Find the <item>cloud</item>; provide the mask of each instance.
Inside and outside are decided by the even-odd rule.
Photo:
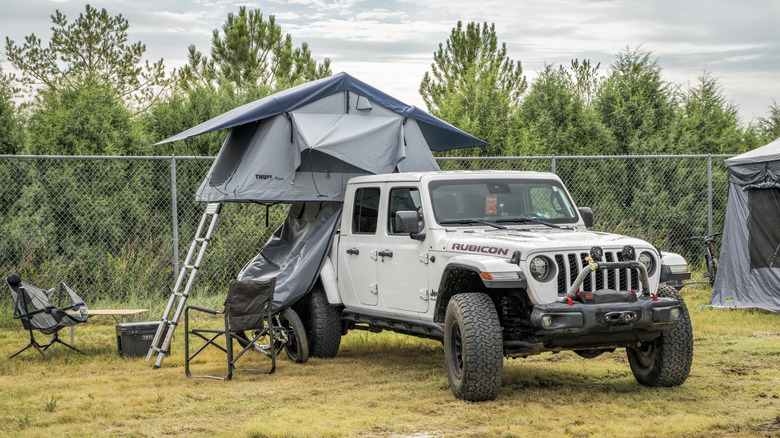
[[[499,42],[505,42],[511,59],[521,62],[530,79],[545,63],[568,65],[572,58],[587,59],[601,63],[603,73],[621,48],[642,46],[657,57],[667,79],[679,83],[694,79],[706,68],[723,81],[724,89],[735,96],[745,115],[760,114],[773,99],[780,100],[780,82],[776,79],[780,66],[780,28],[775,24],[780,12],[780,2],[761,2],[759,6],[723,0],[483,0],[471,2],[452,0],[319,0],[196,0],[185,2],[170,0],[135,0],[109,3],[106,8],[112,16],[121,13],[130,22],[130,40],[146,43],[148,58],[164,58],[169,68],[185,63],[187,45],[194,44],[203,52],[209,52],[212,30],[221,27],[228,13],[237,11],[241,5],[275,16],[283,31],[292,35],[295,45],[308,41],[315,59],[332,58],[334,71],[345,70],[392,94],[416,96],[422,74],[430,68],[433,52],[446,41],[457,21],[495,24]],[[58,8],[72,20],[85,9],[83,1],[5,1],[0,22],[5,35],[18,42],[33,31],[44,40],[49,39],[50,15]]]

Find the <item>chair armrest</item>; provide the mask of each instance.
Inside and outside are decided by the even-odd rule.
[[[195,305],[189,305],[191,306],[187,306],[187,312],[190,309],[215,315],[224,313],[224,311],[220,311],[213,309],[203,307]]]
[[[51,314],[54,310],[59,310],[57,307],[49,305],[44,308],[35,310],[31,312],[29,312],[22,316],[30,317],[36,315],[43,313]]]

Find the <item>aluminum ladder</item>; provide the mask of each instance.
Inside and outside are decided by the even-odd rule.
[[[217,202],[215,203],[208,203],[188,252],[183,266],[180,271],[166,308],[163,314],[151,345],[146,357],[147,362],[156,352],[158,355],[153,369],[159,368],[172,339],[177,324],[185,308],[186,302],[204,257],[207,248],[217,223],[222,204]],[[191,262],[197,248],[197,257],[194,264]],[[186,285],[183,292],[179,291],[186,278]],[[162,345],[157,345],[165,332]],[[206,224],[210,216],[210,222],[207,229]],[[171,312],[175,307],[175,312],[171,318]],[[204,227],[207,233],[203,236]]]

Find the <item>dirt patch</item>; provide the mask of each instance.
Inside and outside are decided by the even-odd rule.
[[[780,437],[780,414],[771,421],[764,423],[760,423],[753,426],[752,429],[757,432],[756,436],[757,435],[768,437]]]

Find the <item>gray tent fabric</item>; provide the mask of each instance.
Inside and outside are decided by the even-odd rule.
[[[758,308],[780,313],[780,138],[763,147],[726,160],[729,172],[729,190],[718,270],[710,301],[712,307],[727,308]]]
[[[238,281],[257,280],[263,281],[273,278],[277,280],[273,306],[275,310],[281,310],[297,302],[311,289],[318,276],[336,230],[340,222],[342,204],[331,202],[302,202],[293,204],[284,223],[274,234],[258,255],[245,265],[238,276]]]
[[[733,167],[746,164],[763,163],[767,163],[780,161],[780,137],[766,145],[734,157],[724,160],[727,167]]]
[[[442,144],[431,145],[428,141],[418,120],[407,119],[366,96],[357,96],[348,91],[324,97],[280,114],[232,128],[207,176],[196,193],[196,200],[208,202],[235,201],[270,202],[322,201],[342,202],[346,183],[352,177],[369,174],[416,171],[440,170],[430,151],[435,147],[444,148]]]

